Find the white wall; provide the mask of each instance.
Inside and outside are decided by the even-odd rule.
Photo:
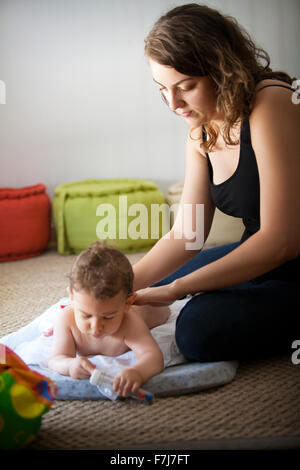
[[[188,2],[164,0],[0,0],[0,79],[6,84],[6,104],[0,104],[0,186],[20,187],[43,181],[52,197],[54,187],[60,183],[90,178],[142,178],[154,180],[164,188],[166,183],[183,179],[184,167],[184,151],[187,126],[185,122],[171,113],[161,101],[144,56],[144,38],[155,20],[163,13],[174,6]],[[215,0],[206,3],[236,17],[271,55],[272,65],[300,78],[299,35],[300,0]]]

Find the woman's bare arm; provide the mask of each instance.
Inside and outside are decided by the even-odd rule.
[[[299,196],[300,180],[300,107],[292,103],[290,91],[277,88],[267,88],[258,94],[253,111],[250,117],[252,144],[256,155],[260,181],[260,211],[261,221],[260,230],[227,255],[220,259],[176,281],[172,287],[176,294],[177,298],[187,293],[219,289],[240,283],[261,275],[298,256],[300,249],[300,200]]]
[[[215,208],[210,195],[209,178],[206,158],[200,153],[199,142],[192,141],[188,136],[186,150],[186,168],[184,185],[176,219],[174,225],[170,231],[156,243],[152,249],[137,263],[133,266],[134,274],[134,291],[148,286],[162,279],[173,272],[192,258],[201,250],[202,246],[208,235],[211,227]],[[196,229],[196,204],[204,204],[204,227],[199,227],[203,233],[203,243],[196,248],[197,240],[191,238]],[[192,210],[193,221],[189,223],[190,229],[182,233],[182,218],[183,210],[189,205]],[[201,232],[196,235],[201,238]],[[190,243],[196,249],[191,249]]]
[[[167,304],[187,294],[224,288],[246,281],[259,276],[298,256],[300,249],[300,200],[299,196],[300,180],[300,135],[298,131],[300,127],[300,107],[291,102],[291,93],[281,88],[267,88],[258,94],[250,119],[252,145],[256,155],[260,181],[260,214],[261,220],[260,229],[243,243],[224,257],[205,266],[165,286],[142,290],[137,293],[136,304]]]

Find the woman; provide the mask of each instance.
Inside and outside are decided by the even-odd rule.
[[[291,85],[293,81],[286,73],[271,71],[268,53],[257,47],[235,20],[205,6],[190,3],[173,9],[158,20],[145,41],[145,50],[154,80],[158,84],[163,98],[171,110],[183,117],[189,125],[186,149],[186,171],[179,215],[187,204],[204,204],[204,242],[208,236],[216,207],[230,215],[242,218],[245,226],[245,231],[240,242],[201,251],[186,250],[186,242],[191,241],[187,229],[183,238],[177,236],[182,218],[178,218],[168,235],[164,237],[134,266],[136,303],[168,304],[187,295],[193,294],[178,316],[176,327],[176,342],[181,352],[188,360],[209,361],[262,358],[281,353],[292,354],[292,342],[300,337],[299,295],[300,197],[300,106]]]

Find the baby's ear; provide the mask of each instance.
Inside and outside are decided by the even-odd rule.
[[[135,292],[133,293],[127,297],[126,304],[128,305],[132,305],[134,302],[137,296],[137,295]]]
[[[69,285],[66,289],[68,293],[71,300],[73,299],[73,293],[71,288],[70,287]]]

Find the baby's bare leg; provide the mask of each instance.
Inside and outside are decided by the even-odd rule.
[[[136,305],[134,305],[130,308],[134,308],[143,318],[149,329],[153,328],[166,323],[170,315],[170,307],[166,306]]]

